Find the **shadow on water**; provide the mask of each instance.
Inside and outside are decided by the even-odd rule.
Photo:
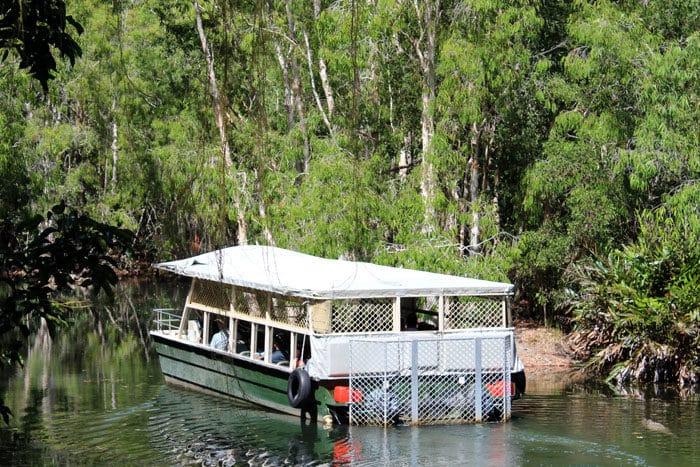
[[[619,393],[606,386],[563,373],[542,375],[534,372],[529,376],[527,397],[513,405],[513,420],[504,424],[422,427],[325,427],[301,424],[300,420],[237,403],[165,385],[147,336],[155,307],[181,308],[187,291],[186,284],[123,284],[117,291],[115,302],[75,316],[69,328],[61,329],[53,341],[44,330],[33,336],[27,349],[25,366],[1,377],[0,393],[15,414],[9,427],[0,427],[0,465],[90,464],[175,465],[515,465],[700,465],[700,448],[695,440],[700,434],[700,398],[662,398],[642,392]]]

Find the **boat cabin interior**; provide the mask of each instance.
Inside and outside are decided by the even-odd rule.
[[[178,336],[192,343],[207,346],[265,363],[287,367],[291,370],[305,365],[312,353],[310,341],[313,336],[388,335],[410,332],[446,332],[478,328],[506,328],[510,322],[507,303],[508,297],[440,296],[362,298],[358,299],[316,300],[287,296],[270,292],[234,286],[194,277],[177,332]]]

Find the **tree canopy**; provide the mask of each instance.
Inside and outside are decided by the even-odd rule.
[[[517,316],[542,319],[588,334],[606,301],[595,299],[590,284],[627,284],[629,272],[644,274],[643,269],[617,270],[614,263],[638,254],[651,265],[670,254],[689,259],[700,247],[686,240],[698,227],[692,222],[679,227],[678,220],[693,217],[698,205],[688,193],[700,181],[699,128],[700,6],[697,2],[460,0],[346,2],[286,0],[252,0],[247,2],[150,0],[112,3],[76,0],[67,15],[63,2],[4,2],[0,33],[0,49],[13,50],[0,65],[0,173],[18,189],[0,188],[0,211],[14,219],[47,210],[61,198],[99,221],[131,228],[142,251],[157,260],[233,244],[266,243],[330,257],[344,257],[515,282],[518,292],[514,302]],[[674,300],[654,302],[691,337],[699,332],[696,301],[682,289],[683,314],[670,313]],[[696,273],[674,259],[664,283],[669,295],[682,278]],[[700,365],[693,355],[683,371],[677,367],[663,378],[689,381]],[[631,361],[641,347],[631,346],[614,356],[616,364]],[[52,16],[17,24],[22,8]],[[590,355],[611,336],[628,335],[612,332],[583,346]],[[653,331],[642,338],[658,343],[674,333]],[[29,33],[42,38],[42,45],[26,42]],[[66,55],[68,63],[54,61],[53,52]],[[56,34],[46,34],[44,24],[53,24]]]

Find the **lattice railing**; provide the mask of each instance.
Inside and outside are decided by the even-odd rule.
[[[267,293],[240,288],[236,288],[234,302],[235,300],[234,310],[239,313],[247,314],[254,317],[258,317],[262,318],[266,316],[266,312],[268,307],[268,295]]]
[[[273,297],[270,315],[272,320],[282,323],[305,327],[307,326],[308,322],[306,306],[303,300],[295,300],[285,297]]]
[[[332,332],[372,332],[391,331],[393,328],[393,313],[394,299],[363,299],[361,300],[348,300],[333,302],[332,315]]]
[[[502,299],[500,298],[495,299],[478,297],[446,297],[445,302],[445,330],[479,328],[500,328],[504,327],[505,319],[504,315],[505,311]]]
[[[192,304],[223,310],[229,310],[230,306],[231,290],[231,286],[211,281],[203,280],[195,280],[190,300]]]
[[[508,420],[510,416],[510,398],[512,394],[510,375],[513,336],[511,331],[493,337],[471,336],[414,340],[381,340],[374,337],[350,340],[350,392],[358,399],[350,404],[350,419],[353,424],[385,425],[397,422],[420,424],[470,423],[488,420]]]

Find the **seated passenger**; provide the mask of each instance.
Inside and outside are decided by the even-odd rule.
[[[271,355],[271,362],[273,363],[277,363],[288,360],[288,358],[286,354],[281,350],[279,344],[275,341],[273,344],[273,351]]]
[[[415,312],[412,312],[407,315],[406,320],[406,326],[405,330],[408,331],[416,331],[418,328],[418,321],[417,316]]]
[[[219,329],[219,331],[213,335],[212,340],[211,338],[210,346],[218,350],[228,350],[228,332],[222,322],[217,322]]]

